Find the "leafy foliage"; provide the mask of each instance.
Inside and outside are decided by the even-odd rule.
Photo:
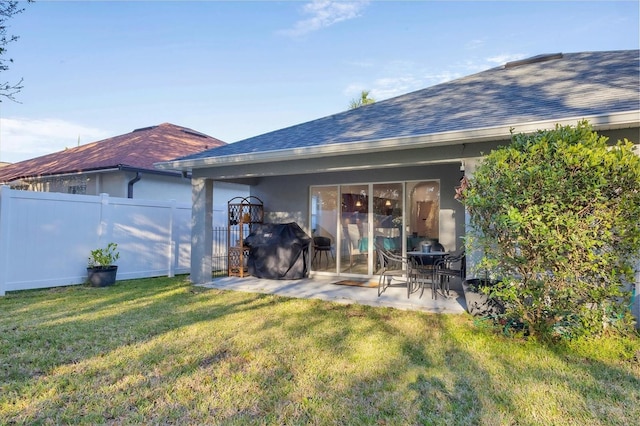
[[[93,268],[107,267],[113,265],[119,258],[119,253],[117,250],[117,244],[112,242],[107,244],[106,248],[96,249],[91,251],[91,254],[88,260],[88,267]]]
[[[351,100],[349,105],[349,109],[355,109],[365,105],[367,105],[375,103],[375,99],[369,97],[370,91],[366,90],[362,90],[361,93],[360,98],[355,98]]]
[[[7,35],[7,26],[6,21],[15,15],[22,12],[24,9],[18,7],[18,1],[0,1],[0,72],[9,70],[9,63],[13,63],[12,59],[6,59],[2,57],[6,52],[6,46],[10,43],[18,40],[18,35]],[[0,103],[2,97],[15,100],[14,95],[22,89],[22,79],[19,82],[15,83],[4,82],[0,81]]]
[[[633,265],[640,249],[640,159],[634,152],[634,145],[626,139],[613,146],[607,145],[607,138],[597,134],[586,120],[574,126],[558,126],[553,130],[539,131],[532,135],[520,134],[512,135],[512,143],[490,153],[458,194],[468,210],[477,245],[484,252],[479,267],[502,279],[502,283],[491,292],[506,303],[506,316],[525,322],[530,334],[547,338],[561,334],[569,336],[601,334],[605,330],[629,330],[634,322],[629,309],[630,288],[633,277]]]

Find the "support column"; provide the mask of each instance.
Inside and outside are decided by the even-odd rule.
[[[212,222],[213,216],[213,181],[209,179],[192,177],[192,218],[191,241],[191,282],[195,284],[200,284],[210,282],[212,275],[212,262],[213,228]]]

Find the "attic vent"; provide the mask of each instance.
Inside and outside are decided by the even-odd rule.
[[[139,128],[134,130],[132,131],[135,132],[150,130],[155,128],[158,126],[150,126],[148,127]]]
[[[206,135],[193,131],[188,130],[184,129],[181,130],[181,131],[187,134],[203,138],[208,138]]]
[[[523,65],[549,61],[551,60],[564,58],[562,53],[557,53],[555,54],[546,54],[534,56],[530,58],[525,59],[506,63],[504,67],[506,69],[514,68]]]

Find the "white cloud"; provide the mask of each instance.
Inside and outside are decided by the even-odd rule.
[[[0,161],[13,163],[59,151],[82,144],[93,142],[109,137],[107,131],[57,119],[4,118],[0,118]]]
[[[474,39],[466,43],[465,48],[471,50],[473,50],[484,47],[485,43],[485,39]]]
[[[510,54],[502,54],[493,56],[486,59],[489,63],[492,63],[498,65],[503,65],[508,62],[519,60],[527,57],[527,54],[518,53]]]
[[[302,12],[310,18],[299,21],[290,29],[282,31],[279,33],[290,36],[299,36],[328,27],[342,21],[353,19],[360,16],[361,11],[368,5],[369,0],[346,1],[326,0],[312,0],[311,2],[304,5]]]
[[[372,97],[377,100],[381,100],[405,94],[459,78],[462,74],[449,71],[445,71],[437,74],[407,75],[401,77],[387,78],[382,78],[375,80],[374,86],[371,90]]]
[[[407,93],[426,86],[422,86],[420,81],[416,77],[408,75],[398,77],[388,77],[376,79],[371,90],[371,95],[374,99],[379,100],[387,99],[396,96]]]
[[[460,78],[467,75],[486,70],[498,64],[502,65],[510,61],[518,60],[527,57],[525,53],[495,55],[480,61],[465,61],[451,64],[447,68],[435,73],[431,70],[420,69],[411,62],[396,61],[392,64],[388,64],[385,74],[393,76],[375,79],[372,84],[368,85],[362,83],[352,84],[345,89],[346,94],[358,93],[362,90],[370,90],[371,97],[377,100],[383,100]]]
[[[364,84],[358,83],[351,83],[343,90],[343,94],[347,96],[355,96],[360,94],[362,90],[371,90],[366,88]]]
[[[371,97],[377,101],[380,101],[445,82],[453,80],[462,76],[462,72],[455,72],[446,70],[438,73],[430,73],[423,70],[411,69],[412,64],[406,63],[401,67],[395,66],[384,73],[391,76],[376,78],[371,84],[366,84],[362,82],[352,83],[347,86],[342,92],[351,98],[358,97],[362,90],[369,90]]]

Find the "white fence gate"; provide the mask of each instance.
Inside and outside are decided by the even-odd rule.
[[[13,190],[5,186],[0,186],[0,297],[7,291],[41,288],[85,283],[87,262],[91,250],[104,247],[110,242],[117,242],[120,255],[117,279],[128,279],[189,273],[190,267],[191,205],[172,202],[151,201],[110,197],[106,194],[95,196]]]

